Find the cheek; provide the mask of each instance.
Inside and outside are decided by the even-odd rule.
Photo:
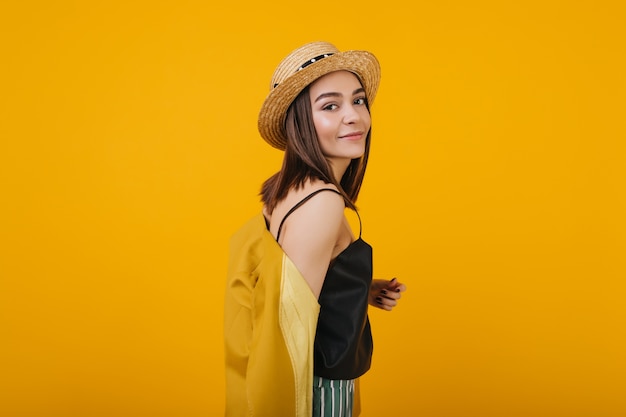
[[[319,139],[322,140],[327,139],[330,135],[330,137],[334,137],[335,130],[333,122],[330,118],[321,116],[316,116],[318,117],[314,117],[314,125]]]
[[[371,126],[371,116],[368,110],[366,109],[364,109],[364,111],[361,116],[364,124],[366,128],[366,131],[370,131],[369,130]]]

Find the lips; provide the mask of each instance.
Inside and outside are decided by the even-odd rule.
[[[347,134],[339,136],[340,139],[343,139],[354,140],[362,138],[363,134],[363,132],[359,131],[355,132],[351,132]]]

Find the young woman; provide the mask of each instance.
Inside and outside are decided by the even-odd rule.
[[[272,79],[270,92],[262,106],[258,122],[260,134],[270,145],[285,151],[282,169],[264,183],[261,192],[264,210],[240,229],[231,239],[229,270],[225,303],[226,416],[357,416],[359,403],[355,400],[355,381],[370,368],[373,346],[367,311],[369,305],[388,310],[395,306],[406,286],[395,280],[372,280],[372,248],[359,236],[355,239],[344,213],[347,207],[354,210],[368,160],[371,136],[370,105],[376,94],[380,78],[380,67],[375,57],[367,51],[340,51],[328,42],[314,42],[296,49],[279,64]]]

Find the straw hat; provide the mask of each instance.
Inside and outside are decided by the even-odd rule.
[[[258,123],[258,128],[261,135],[271,146],[281,150],[286,148],[287,139],[284,127],[287,109],[293,101],[304,88],[317,79],[329,73],[340,70],[347,70],[357,75],[363,85],[370,106],[375,97],[380,80],[380,66],[375,56],[368,51],[347,51],[341,52],[332,44],[325,42],[313,42],[299,47],[284,58],[275,70],[270,86],[270,91],[263,104],[259,114]]]

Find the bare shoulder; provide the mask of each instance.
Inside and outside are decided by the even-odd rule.
[[[319,191],[314,195],[295,211],[293,215],[301,220],[308,222],[316,222],[323,223],[334,218],[342,219],[344,214],[345,204],[343,197],[340,194],[330,191],[326,188],[312,190],[304,195],[307,196]],[[296,216],[299,211],[301,215]]]
[[[328,223],[333,224],[335,219],[338,224],[343,219],[345,204],[343,197],[339,194],[330,190],[337,191],[335,186],[331,184],[326,184],[320,181],[318,182],[310,182],[300,189],[294,191],[294,196],[296,201],[293,205],[310,195],[315,194],[297,209],[291,216],[293,219],[289,222],[293,224],[303,222],[310,225],[315,225],[324,227],[324,223]]]
[[[314,295],[318,298],[329,265],[341,236],[344,219],[345,202],[340,194],[330,191],[315,192],[324,189],[335,188],[327,184],[308,183],[303,187],[291,191],[281,206],[277,206],[271,222],[281,222],[280,218],[285,218],[285,213],[305,198],[315,193],[312,197],[307,200],[288,216],[283,224],[278,242],[308,283]],[[273,224],[271,229],[280,227]]]
[[[276,209],[272,215],[271,228],[275,235],[280,223],[289,210],[311,194],[316,193],[286,218],[281,232],[281,236],[296,234],[318,234],[332,234],[338,230],[344,216],[345,203],[343,197],[336,192],[328,191],[329,189],[337,191],[334,185],[324,183],[320,181],[315,182],[311,181],[298,189],[291,190],[286,198],[277,205]],[[289,234],[288,230],[294,232]]]

